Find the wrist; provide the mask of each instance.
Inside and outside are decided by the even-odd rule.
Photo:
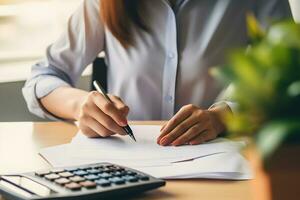
[[[86,95],[82,95],[84,96],[80,96],[74,100],[72,107],[73,109],[72,108],[73,112],[73,119],[77,121],[79,120],[81,111],[81,108],[86,99]]]
[[[220,134],[226,130],[225,119],[225,118],[228,114],[232,114],[230,107],[225,103],[217,106],[213,107],[208,110],[211,114],[212,118],[213,118],[214,126],[218,134]]]

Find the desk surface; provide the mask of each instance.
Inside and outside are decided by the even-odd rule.
[[[43,158],[38,155],[39,150],[42,148],[66,143],[70,142],[72,137],[76,134],[77,128],[73,125],[59,122],[35,123],[22,122],[18,123],[0,123],[0,174],[32,171],[49,168],[50,166]],[[133,198],[134,199],[182,199],[186,200],[191,199],[228,200],[241,199],[246,200],[251,199],[251,192],[250,181],[223,181],[198,179],[196,180],[176,180],[168,181],[166,186],[157,190],[149,192]],[[134,122],[134,124],[157,124],[161,122]]]

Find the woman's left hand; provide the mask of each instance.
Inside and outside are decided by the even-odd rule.
[[[183,107],[177,112],[175,116],[168,121],[162,128],[161,133],[157,140],[158,144],[163,146],[170,145],[177,146],[186,144],[195,145],[214,139],[222,132],[226,129],[222,122],[221,117],[225,112],[231,112],[230,108],[226,105],[221,107],[218,107],[207,110],[203,110],[193,105],[188,105]]]

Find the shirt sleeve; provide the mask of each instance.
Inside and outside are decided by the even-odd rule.
[[[238,111],[238,103],[231,101],[219,101],[217,102],[216,102],[209,107],[209,109],[211,109],[215,107],[221,106],[225,105],[224,104],[228,106],[233,114],[237,113]]]
[[[74,87],[86,66],[90,64],[104,48],[104,27],[101,21],[100,16],[99,0],[85,0],[69,19],[67,26],[65,30],[58,40],[49,46],[46,51],[46,56],[44,60],[35,64],[32,68],[30,76],[27,80],[22,90],[26,102],[29,110],[40,117],[55,120],[60,120],[44,109],[39,100],[40,99],[46,96],[58,87],[67,86]]]
[[[218,106],[223,106],[224,104],[228,105],[232,112],[234,114],[238,112],[239,104],[231,99],[230,98],[231,94],[234,92],[234,88],[233,84],[231,84],[223,90],[216,99],[215,103],[214,103],[208,108],[211,109]]]

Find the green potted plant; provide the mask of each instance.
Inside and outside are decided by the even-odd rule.
[[[246,48],[233,51],[230,55],[227,65],[217,69],[213,69],[212,73],[223,82],[231,84],[231,90],[227,97],[238,104],[238,110],[232,115],[227,115],[225,120],[230,134],[234,136],[247,136],[253,139],[254,148],[256,153],[249,157],[254,170],[256,187],[255,192],[256,199],[292,199],[297,191],[298,185],[292,185],[298,181],[296,175],[300,175],[300,149],[299,145],[300,127],[300,25],[290,21],[283,21],[275,23],[266,31],[262,30],[253,16],[249,15],[248,20],[249,36],[250,34],[253,43]],[[291,169],[296,171],[292,173]]]

